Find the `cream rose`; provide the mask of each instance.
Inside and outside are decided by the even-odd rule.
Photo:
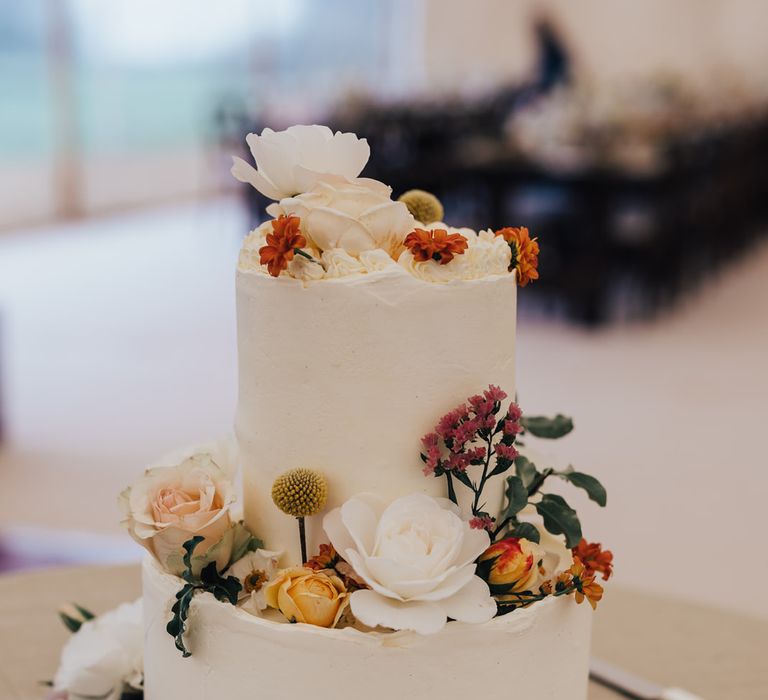
[[[119,502],[125,516],[123,523],[133,538],[155,556],[162,566],[171,573],[179,576],[183,571],[183,543],[197,535],[205,538],[194,551],[198,559],[197,574],[202,565],[200,556],[210,550],[214,552],[218,570],[223,570],[229,562],[232,552],[232,523],[230,508],[235,499],[234,487],[227,473],[206,453],[198,453],[188,457],[175,466],[161,466],[147,470],[140,480],[121,494]]]
[[[54,690],[66,693],[70,700],[99,697],[108,700],[119,700],[126,686],[137,689],[142,688],[143,662],[143,637],[142,602],[140,598],[133,603],[127,603],[90,621],[84,622],[78,631],[70,637],[62,650],[59,668],[54,679]]]
[[[337,624],[348,603],[349,596],[342,580],[336,575],[301,567],[284,570],[266,587],[265,596],[267,605],[280,611],[289,621],[310,624],[328,628],[333,627]]]
[[[334,547],[371,589],[355,591],[350,598],[352,612],[359,621],[371,627],[381,626],[399,630],[405,629],[427,634],[440,632],[448,618],[471,623],[487,622],[496,614],[496,605],[485,582],[475,575],[475,560],[489,547],[490,539],[486,531],[473,529],[460,516],[457,508],[448,499],[436,499],[419,493],[397,499],[388,506],[374,496],[364,494],[351,499],[325,516],[323,525]]]
[[[311,125],[298,125],[278,133],[266,127],[260,135],[248,134],[246,140],[257,166],[257,170],[237,156],[233,158],[232,174],[239,181],[250,184],[265,196],[274,200],[279,200],[309,191],[322,176],[335,175],[349,179],[357,177],[369,159],[370,149],[365,139],[359,139],[352,133],[332,132],[327,126]]]
[[[317,182],[311,191],[284,199],[268,208],[270,216],[293,215],[301,217],[301,230],[314,246],[323,251],[340,247],[355,258],[364,251],[380,248],[385,250],[391,255],[398,251],[404,239],[414,229],[415,221],[404,203],[391,200],[391,188],[375,180],[359,179],[352,181],[337,177],[329,177]]]

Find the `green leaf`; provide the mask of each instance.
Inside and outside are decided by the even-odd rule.
[[[556,472],[559,477],[584,490],[590,499],[605,508],[607,501],[607,494],[605,489],[597,479],[587,474],[575,471]]]
[[[503,474],[509,470],[513,466],[513,461],[509,459],[497,456],[496,461],[496,465],[494,469],[488,474],[488,478],[499,475]]]
[[[230,566],[248,553],[264,547],[263,541],[256,537],[250,532],[241,520],[232,526],[233,536],[232,553],[229,564]]]
[[[522,481],[527,490],[535,480],[539,474],[534,463],[530,462],[527,458],[522,455],[519,455],[515,460],[515,467],[517,475]]]
[[[82,625],[83,621],[72,617],[61,611],[58,614],[62,622],[68,630],[72,633],[78,632]]]
[[[563,437],[572,431],[574,426],[572,419],[561,414],[558,414],[553,418],[542,416],[523,416],[520,421],[526,431],[537,437],[549,439],[555,439]]]
[[[201,579],[203,589],[212,593],[218,600],[236,605],[238,599],[238,595],[242,589],[242,585],[238,578],[233,576],[223,577],[218,573],[215,562],[210,562],[201,572]]]
[[[507,504],[506,508],[504,512],[504,517],[513,517],[525,507],[528,501],[528,491],[519,476],[511,476],[507,478],[507,486],[506,490]]]
[[[526,522],[520,522],[511,530],[509,534],[514,537],[523,538],[536,543],[540,543],[540,532],[533,524]]]
[[[196,535],[182,544],[185,553],[182,560],[185,568],[184,572],[182,574],[182,578],[189,583],[194,583],[197,578],[194,574],[193,571],[192,555],[198,544],[202,542],[205,538],[202,536]]]
[[[89,610],[73,602],[73,607],[77,610],[85,621],[89,621],[90,620],[95,619],[96,615]]]
[[[190,604],[193,597],[197,589],[195,585],[188,583],[176,594],[176,601],[172,607],[173,616],[166,626],[166,631],[174,638],[176,648],[181,651],[184,658],[190,657],[191,652],[186,648],[183,637],[186,627],[186,621],[188,617]]]
[[[474,491],[474,487],[467,473],[463,471],[450,471],[451,475],[457,479],[461,483]]]
[[[541,500],[536,505],[537,512],[542,516],[545,528],[551,533],[557,535],[561,534],[565,535],[567,548],[573,548],[578,544],[582,536],[580,523],[576,513],[563,498],[555,494],[544,494]]]

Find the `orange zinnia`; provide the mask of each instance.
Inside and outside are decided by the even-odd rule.
[[[601,543],[588,543],[583,537],[578,545],[572,550],[573,554],[582,562],[586,570],[589,575],[602,574],[603,580],[608,580],[612,574],[613,570],[613,555],[611,551],[607,550],[603,551]]]
[[[575,556],[574,561],[568,572],[573,575],[573,580],[576,590],[574,593],[575,600],[579,605],[586,599],[594,610],[596,609],[597,603],[602,599],[604,588],[594,580],[594,575],[589,575],[581,561]]]
[[[528,229],[524,227],[506,227],[495,232],[495,236],[502,236],[510,246],[512,253],[510,269],[517,269],[518,283],[521,287],[526,286],[530,281],[539,279],[538,268],[539,245],[536,238],[531,239]]]
[[[267,235],[266,240],[267,244],[259,249],[260,263],[267,266],[269,274],[274,277],[278,277],[281,272],[287,268],[288,264],[294,257],[296,249],[301,249],[307,245],[306,239],[300,232],[300,218],[295,216],[286,216],[282,215],[277,219],[271,222],[273,232]]]
[[[448,234],[447,230],[442,229],[426,230],[417,228],[406,237],[404,244],[411,252],[416,262],[424,262],[432,259],[442,265],[449,263],[457,254],[463,254],[468,246],[467,239],[459,233]]]

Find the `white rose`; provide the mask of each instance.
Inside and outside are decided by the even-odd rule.
[[[143,477],[120,495],[119,502],[125,516],[123,523],[133,538],[155,556],[162,566],[171,573],[179,576],[183,571],[183,544],[197,534],[205,539],[194,550],[198,563],[196,575],[204,562],[201,556],[215,545],[215,559],[219,572],[228,564],[232,551],[232,523],[230,508],[235,499],[234,486],[228,473],[218,465],[209,453],[197,453],[186,458],[177,465],[149,468]]]
[[[123,604],[117,608],[83,624],[77,632],[73,634],[62,649],[60,664],[54,680],[54,687],[57,691],[66,692],[71,700],[99,697],[108,700],[119,700],[125,685],[138,689],[141,688],[143,669],[143,641],[142,600]]]
[[[325,276],[328,278],[337,278],[365,272],[365,267],[357,260],[344,250],[340,249],[335,249],[327,250],[322,254],[321,258],[326,270]]]
[[[342,248],[357,258],[363,251],[381,248],[392,255],[398,251],[404,239],[414,229],[415,221],[404,203],[391,200],[391,188],[375,180],[359,179],[352,182],[338,177],[319,180],[311,191],[284,199],[267,209],[272,216],[285,215],[295,215],[301,218],[301,230],[319,250]]]
[[[298,125],[278,133],[266,127],[260,135],[248,134],[246,140],[257,166],[257,170],[237,156],[233,158],[232,175],[240,181],[250,184],[269,199],[278,200],[309,191],[323,175],[337,175],[349,179],[357,177],[369,159],[370,149],[365,139],[359,139],[352,133],[333,132],[327,127]]]
[[[282,552],[276,552],[259,549],[254,552],[250,552],[237,561],[227,570],[226,574],[236,577],[241,582],[242,588],[239,595],[239,605],[250,614],[258,615],[267,607],[264,590],[267,583],[275,577]]]
[[[490,538],[486,531],[472,529],[459,515],[458,510],[450,501],[417,494],[399,498],[387,506],[377,498],[366,494],[354,497],[325,516],[323,524],[332,544],[371,589],[354,591],[351,597],[352,612],[360,622],[371,627],[382,626],[398,630],[405,629],[427,634],[440,632],[449,617],[463,622],[480,623],[490,620],[496,614],[496,605],[485,582],[475,575],[475,560],[489,546]]]

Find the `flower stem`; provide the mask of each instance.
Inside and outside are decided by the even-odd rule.
[[[309,254],[299,248],[294,248],[293,251],[294,253],[303,257],[319,265],[321,264],[319,261]]]
[[[458,505],[458,503],[452,476],[450,472],[446,472],[447,483],[448,491],[448,497],[454,504]]]
[[[297,520],[298,520],[300,541],[302,561],[302,565],[308,561],[306,540],[305,519],[304,517],[298,517]]]
[[[551,468],[547,468],[535,479],[529,488],[529,498],[538,492],[541,487],[545,481],[555,470]]]

